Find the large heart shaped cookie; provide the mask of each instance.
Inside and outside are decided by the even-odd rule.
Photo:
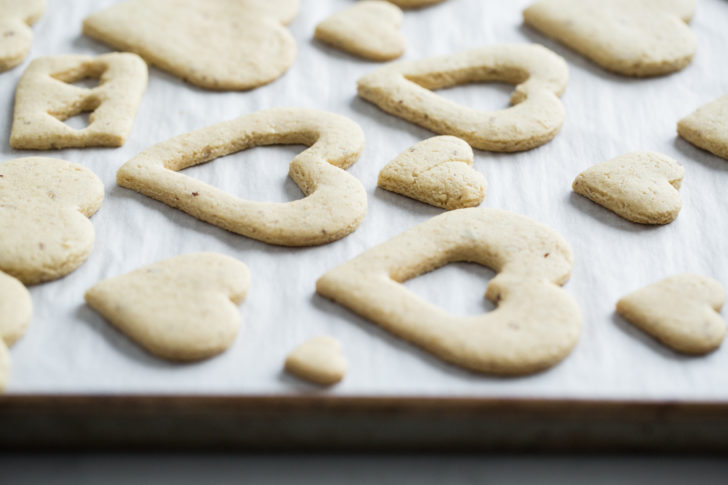
[[[363,147],[363,133],[357,124],[345,117],[321,111],[292,108],[277,108],[254,113],[178,136],[149,148],[123,165],[117,173],[117,184],[142,193],[227,230],[269,243],[290,246],[303,246],[327,243],[348,235],[359,226],[366,212],[366,192],[359,181],[344,170],[358,159]],[[294,158],[289,167],[289,175],[305,194],[306,198],[286,203],[251,202],[241,199],[176,171],[255,146],[273,144],[303,144],[311,146]]]
[[[104,186],[94,173],[78,164],[56,159],[37,157],[29,157],[0,163],[0,225],[3,229],[0,241],[0,269],[27,284],[33,284],[61,277],[76,269],[90,254],[94,241],[94,229],[88,218],[98,210],[104,198]]]
[[[358,79],[358,95],[375,104],[385,111],[440,134],[460,137],[472,146],[483,150],[512,152],[530,149],[548,142],[556,136],[564,121],[564,110],[559,97],[565,89],[568,77],[568,69],[563,59],[542,46],[525,44],[505,44],[488,46],[437,57],[415,61],[404,61],[388,64]],[[459,105],[431,91],[461,84],[495,81],[515,84],[515,90],[511,97],[512,106],[504,110],[485,111]]]
[[[150,352],[166,359],[185,361],[202,359],[221,353],[231,345],[240,327],[240,317],[237,307],[245,298],[250,284],[250,277],[247,265],[230,257],[213,253],[198,253],[179,256],[146,266],[127,274],[103,281],[87,291],[85,295],[86,302],[111,323]]]
[[[382,61],[394,59],[402,55],[406,47],[406,40],[399,30],[402,18],[402,11],[396,6],[386,1],[378,0],[367,0],[358,3],[342,11],[333,14],[317,25],[314,35],[316,39],[348,52],[371,60]]]
[[[473,152],[469,145],[459,138],[448,136],[441,136],[428,139],[418,143],[399,155],[385,166],[379,173],[378,187],[448,210],[480,205],[486,194],[487,182],[484,176],[472,168]]]
[[[0,271],[0,393],[4,388],[10,373],[10,360],[8,348],[23,335],[30,321],[32,312],[32,305],[29,293],[23,285],[16,279]]]
[[[728,94],[699,108],[694,112],[680,120],[677,126],[678,134],[691,143],[720,157],[728,159]]]
[[[0,73],[21,63],[28,53],[32,43],[33,33],[29,26],[35,23],[42,15],[45,10],[46,4],[45,0],[0,0]]]
[[[578,341],[581,327],[581,315],[578,306],[571,296],[560,287],[569,277],[572,266],[572,254],[568,243],[555,231],[527,217],[495,209],[469,208],[443,213],[371,249],[323,275],[317,282],[317,292],[375,322],[394,334],[419,346],[445,360],[475,371],[507,375],[528,374],[551,367],[567,356]],[[497,305],[497,309],[482,315],[463,317],[453,315],[422,299],[400,283],[449,263],[458,261],[474,262],[491,268],[499,273],[488,285],[486,296]]]
[[[281,76],[293,62],[296,52],[295,40],[281,22],[291,21],[298,7],[298,0],[153,0],[126,0],[86,17],[83,23],[84,34],[109,44],[118,49],[137,53],[148,62],[191,83],[208,89],[229,90],[246,90],[271,82]]]
[[[291,373],[305,380],[324,385],[331,385],[339,381],[344,377],[348,364],[341,351],[341,344],[336,340],[327,336],[321,336],[310,339],[297,347],[287,356],[285,363],[285,369]]]
[[[721,345],[726,333],[726,325],[719,313],[725,301],[725,292],[722,286],[715,280],[697,274],[681,274],[664,279],[628,295],[619,300],[616,309],[624,318],[673,349],[687,354],[703,354],[713,351]]]
[[[612,211],[630,221],[645,224],[667,224],[676,218],[682,206],[679,190],[684,174],[684,168],[676,161],[664,155],[653,152],[635,152],[619,156],[591,167],[578,175],[573,183],[573,190]]]
[[[644,77],[665,74],[682,69],[690,62],[695,52],[697,43],[695,36],[686,24],[692,16],[695,2],[691,0],[540,0],[524,10],[523,15],[525,22],[536,29],[570,47],[605,68],[624,75]]]

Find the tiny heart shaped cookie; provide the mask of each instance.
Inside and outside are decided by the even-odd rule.
[[[677,126],[678,135],[696,146],[728,160],[728,94],[699,108],[694,112],[680,120]]]
[[[104,198],[104,186],[94,173],[78,164],[56,159],[31,156],[0,163],[0,225],[3,235],[0,239],[0,269],[28,284],[35,284],[64,276],[78,267],[90,254],[94,241],[94,228],[88,218],[98,210]]]
[[[696,49],[697,40],[686,23],[692,17],[695,1],[691,0],[540,0],[524,10],[523,17],[527,24],[584,55],[604,68],[623,75],[643,77],[666,74],[682,69],[691,61]]]
[[[250,284],[250,277],[247,265],[230,257],[213,253],[197,253],[179,256],[146,266],[127,274],[103,281],[87,291],[85,295],[86,302],[111,323],[150,352],[166,359],[182,361],[200,360],[221,353],[231,345],[237,334],[240,324],[240,316],[236,306],[244,300]]]
[[[332,46],[358,56],[377,61],[391,60],[401,56],[406,48],[406,38],[398,31],[402,20],[402,11],[396,6],[386,1],[374,0],[366,0],[358,3],[342,11],[335,13],[317,25],[315,32],[315,38]]]
[[[437,136],[420,142],[399,155],[385,166],[379,173],[378,183],[379,187],[420,201],[435,206],[444,208],[449,210],[480,205],[486,194],[488,182],[482,174],[472,169],[473,155],[471,147],[464,141],[456,137],[448,136]]]
[[[341,380],[346,372],[348,364],[342,353],[340,344],[336,339],[326,336],[321,336],[310,339],[297,347],[286,357],[285,369],[291,373],[303,379],[324,385],[331,385]]]
[[[35,23],[42,15],[45,10],[46,4],[45,0],[0,0],[0,39],[0,73],[21,63],[27,55],[32,43],[33,33],[29,26]]]
[[[616,306],[617,312],[627,320],[674,350],[690,354],[703,354],[713,351],[721,345],[726,333],[726,326],[719,314],[725,300],[725,292],[722,286],[715,280],[697,274],[682,274],[666,278],[630,294],[619,300]]]
[[[651,152],[635,152],[617,157],[593,166],[578,175],[571,186],[575,192],[588,198],[630,221],[645,224],[667,224],[676,218],[682,206],[679,190],[684,174],[684,168],[676,161],[662,154]]]
[[[10,358],[7,348],[17,341],[24,333],[30,321],[32,313],[32,305],[29,293],[23,285],[16,279],[0,271],[0,393],[4,388],[10,373]]]

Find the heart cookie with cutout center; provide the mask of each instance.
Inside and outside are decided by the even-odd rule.
[[[321,336],[310,339],[297,347],[287,356],[285,363],[285,370],[303,379],[323,385],[331,385],[341,380],[346,372],[348,364],[342,352],[340,343],[333,338],[326,336]]]
[[[24,334],[32,316],[32,304],[30,296],[26,288],[16,279],[0,271],[0,393],[4,388],[10,373],[10,360],[9,353],[7,348],[12,345]]]
[[[705,354],[713,351],[721,345],[726,333],[726,325],[719,313],[725,301],[725,292],[721,284],[710,278],[694,274],[681,274],[664,279],[628,295],[619,300],[616,306],[617,312],[630,322],[674,350],[689,354]]]
[[[402,11],[396,6],[386,1],[380,0],[368,0],[358,2],[342,11],[333,14],[317,25],[314,34],[315,38],[332,46],[358,56],[377,61],[384,61],[394,59],[402,55],[406,47],[406,40],[399,30],[402,19]]]
[[[0,240],[0,269],[27,284],[34,284],[58,278],[76,269],[90,254],[94,241],[94,228],[89,219],[100,207],[104,197],[104,186],[95,174],[81,165],[57,159],[38,157],[29,157],[0,163],[0,224],[3,234]]]
[[[575,192],[586,197],[630,221],[645,224],[666,224],[671,222],[677,217],[682,205],[679,189],[684,175],[684,168],[676,161],[664,155],[653,152],[635,152],[619,156],[591,167],[578,175],[571,186]]]
[[[177,361],[190,361],[211,357],[224,351],[233,343],[240,326],[240,316],[237,306],[244,300],[250,285],[250,276],[247,266],[234,258],[214,253],[198,253],[179,256],[146,266],[121,276],[102,281],[87,291],[85,295],[86,302],[112,324],[150,352],[164,358]]]
[[[418,143],[399,155],[385,166],[379,173],[378,183],[379,187],[431,205],[444,208],[448,210],[476,206],[483,202],[487,189],[487,182],[484,176],[472,168],[473,154],[471,147],[461,139],[449,136],[441,136],[428,139]]]

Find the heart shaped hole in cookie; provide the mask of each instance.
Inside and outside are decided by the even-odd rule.
[[[474,83],[460,85],[433,90],[439,95],[448,100],[458,104],[480,110],[489,111],[503,110],[509,108],[511,104],[510,100],[514,89],[514,85],[504,82],[500,82],[496,81],[492,82],[483,81]]]

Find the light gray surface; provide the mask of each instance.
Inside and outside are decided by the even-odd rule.
[[[432,133],[386,114],[355,96],[355,80],[380,64],[360,61],[311,40],[315,24],[330,13],[351,3],[347,0],[305,1],[291,28],[298,43],[298,58],[287,74],[270,85],[248,92],[211,92],[194,88],[154,68],[128,144],[118,149],[68,150],[42,153],[85,164],[104,180],[107,198],[94,220],[98,243],[87,263],[66,278],[31,289],[36,312],[27,335],[12,349],[13,371],[8,393],[99,392],[290,393],[310,389],[281,374],[283,358],[290,349],[311,336],[326,333],[340,339],[350,362],[350,374],[330,393],[569,397],[728,399],[728,348],[702,358],[684,358],[660,347],[615,316],[612,307],[621,295],[675,272],[695,271],[728,283],[728,261],[725,257],[728,163],[696,149],[674,136],[677,119],[726,92],[725,46],[728,42],[728,4],[721,0],[702,0],[692,26],[698,37],[699,51],[692,65],[675,75],[646,80],[633,80],[612,75],[522,25],[520,12],[530,1],[450,0],[435,7],[405,13],[403,30],[410,44],[404,58],[415,59],[492,43],[541,41],[568,60],[571,78],[563,99],[567,115],[565,127],[552,143],[519,155],[476,152],[475,168],[487,175],[490,187],[484,206],[519,211],[559,230],[573,246],[577,263],[567,289],[576,297],[584,313],[584,333],[578,346],[562,365],[537,376],[507,380],[475,375],[450,367],[314,294],[314,281],[328,269],[438,213],[436,209],[375,188],[378,170],[397,154]],[[175,135],[260,109],[276,106],[301,106],[330,110],[350,117],[363,127],[367,140],[363,157],[349,170],[363,182],[369,197],[369,212],[361,228],[343,240],[319,248],[289,249],[266,245],[224,231],[114,184],[116,169],[144,148]],[[252,271],[252,288],[242,308],[243,328],[230,350],[217,358],[193,365],[173,365],[149,356],[83,304],[82,294],[97,281],[173,255],[201,250],[218,251],[244,260]],[[570,183],[578,172],[592,164],[640,148],[655,150],[677,158],[685,165],[684,208],[675,223],[657,228],[634,225],[570,192]],[[286,165],[301,147],[256,148],[185,172],[252,200],[287,201],[301,196],[286,174]],[[82,17],[113,0],[51,0],[45,15],[34,28],[35,40],[30,58],[50,54],[107,52],[108,48],[79,34]],[[491,271],[466,264],[452,265],[409,283],[409,288],[456,313],[477,313],[492,306],[482,298]],[[488,110],[506,107],[510,87],[463,86],[441,92],[450,99]],[[9,108],[23,65],[0,76],[0,95]],[[6,139],[1,142],[3,160],[38,153],[10,151]],[[9,133],[10,114],[0,118],[0,133]]]

